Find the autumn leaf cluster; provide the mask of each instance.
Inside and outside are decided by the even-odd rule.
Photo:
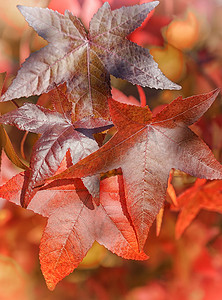
[[[179,96],[156,114],[152,113],[148,106],[137,104],[128,97],[124,104],[117,91],[111,87],[110,75],[125,80],[137,86],[142,98],[144,98],[142,87],[173,90],[179,90],[180,86],[168,79],[161,71],[147,48],[140,47],[126,37],[138,28],[157,5],[157,1],[112,10],[106,1],[91,19],[88,32],[79,19],[67,10],[64,15],[47,8],[17,6],[28,23],[48,44],[27,58],[12,83],[1,97],[2,104],[12,102],[17,105],[16,99],[40,94],[37,104],[29,102],[0,116],[1,148],[15,165],[25,170],[6,182],[0,189],[0,198],[10,201],[46,217],[48,221],[42,237],[40,248],[40,259],[42,271],[49,289],[54,289],[55,285],[77,267],[93,244],[96,241],[117,255],[127,259],[145,260],[149,257],[143,250],[151,226],[155,219],[160,226],[167,189],[171,197],[172,210],[181,209],[176,228],[178,238],[197,214],[200,209],[204,208],[221,212],[220,196],[221,190],[222,167],[206,144],[190,127],[199,120],[212,104],[219,93],[219,89],[199,95],[183,98]],[[14,149],[2,124],[15,126],[20,130],[38,134],[39,137],[32,150],[29,167],[24,163]],[[172,169],[181,171],[198,178],[194,186],[176,199],[169,177]],[[159,50],[150,50],[154,57],[158,57]],[[1,74],[1,87],[3,87],[5,74]],[[214,199],[208,199],[213,190]],[[170,27],[166,35],[169,40]]]

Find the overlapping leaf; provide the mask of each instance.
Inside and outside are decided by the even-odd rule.
[[[212,179],[217,179],[222,178],[222,167],[216,160],[212,153],[205,143],[195,134],[190,130],[188,126],[197,121],[213,102],[220,91],[218,89],[207,94],[199,95],[183,99],[179,97],[167,106],[153,118],[151,113],[148,107],[139,107],[123,104],[110,99],[109,104],[113,121],[118,130],[111,140],[97,151],[54,178],[67,178],[88,176],[109,170],[121,167],[122,169],[128,209],[137,233],[140,246],[142,247],[147,237],[149,228],[163,204],[165,197],[168,176],[171,168],[178,169],[197,177]]]
[[[178,206],[182,209],[178,217],[176,225],[176,237],[179,238],[184,231],[190,224],[195,218],[201,209],[205,209],[208,210],[222,213],[222,180],[215,180],[211,182],[207,182],[203,179],[197,179],[193,187],[188,189],[177,198]]]
[[[25,181],[21,198],[21,204],[25,207],[27,206],[35,192],[33,189],[35,185],[41,184],[44,180],[56,172],[68,150],[70,150],[73,165],[74,164],[99,148],[93,137],[93,133],[104,130],[108,127],[103,127],[112,124],[110,121],[106,121],[100,118],[94,119],[90,117],[83,119],[72,124],[70,116],[66,110],[63,114],[56,111],[53,111],[31,103],[27,103],[16,110],[3,115],[0,119],[1,123],[14,125],[18,127],[19,129],[41,134],[41,136],[33,148],[30,165],[30,170],[28,178]],[[99,180],[98,176],[83,179],[89,191],[96,197],[98,196],[99,190]],[[61,107],[65,108],[65,104],[60,103]]]
[[[48,218],[48,223],[43,234],[40,247],[40,256],[41,268],[49,288],[53,290],[57,283],[71,272],[78,266],[95,240],[106,247],[114,253],[124,258],[129,259],[144,260],[148,258],[144,251],[139,252],[137,238],[126,208],[124,193],[121,176],[116,176],[105,179],[101,182],[100,205],[96,206],[93,201],[92,198],[82,183],[80,179],[71,179],[54,182],[44,187],[37,192],[27,208]],[[20,197],[21,189],[24,179],[24,174],[20,173],[7,182],[4,186],[0,187],[0,197],[18,204]]]
[[[68,11],[63,15],[49,9],[25,7],[19,5],[19,9],[27,21],[37,32],[41,36],[49,42],[47,46],[30,56],[23,65],[13,83],[2,97],[0,101],[6,101],[13,98],[26,97],[33,95],[38,95],[53,89],[55,84],[59,85],[64,82],[67,82],[67,89],[71,96],[73,105],[73,118],[80,119],[88,115],[93,115],[97,117],[109,118],[109,112],[107,104],[107,99],[110,95],[110,83],[109,74],[129,81],[134,84],[158,88],[178,89],[179,87],[166,78],[161,72],[147,49],[142,48],[126,39],[126,36],[137,28],[143,22],[147,15],[158,3],[158,0],[153,2],[122,8],[112,11],[108,3],[104,4],[93,17],[90,23],[89,34],[87,34],[79,19],[75,17]]]

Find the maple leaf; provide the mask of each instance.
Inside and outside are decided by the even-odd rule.
[[[180,96],[167,106],[153,118],[151,112],[148,107],[139,107],[120,103],[112,99],[109,100],[110,111],[114,124],[118,130],[116,134],[101,148],[65,171],[53,177],[55,179],[62,178],[83,177],[114,169],[121,167],[123,175],[128,209],[137,233],[141,248],[146,240],[149,228],[156,217],[163,204],[167,187],[167,181],[171,168],[178,169],[196,177],[212,179],[217,179],[222,178],[222,166],[217,161],[208,147],[188,126],[197,121],[201,116],[212,104],[219,92],[219,88],[209,93],[195,96],[183,99]]]
[[[61,100],[60,106],[56,105],[57,109],[61,108],[61,113],[47,109],[35,104],[27,103],[21,107],[0,117],[0,122],[5,124],[16,125],[19,129],[41,134],[41,136],[34,146],[33,149],[30,164],[30,172],[25,181],[21,198],[21,203],[23,207],[26,207],[35,193],[34,187],[41,184],[47,178],[55,174],[68,150],[69,149],[73,164],[95,151],[99,148],[97,143],[93,137],[93,133],[102,131],[112,126],[111,122],[99,118],[95,119],[91,117],[87,117],[72,124],[70,115],[66,110],[65,106],[68,101],[64,96]],[[97,197],[99,193],[99,176],[91,176],[93,177],[83,179],[84,183],[90,192],[95,197]]]
[[[202,208],[208,210],[222,213],[222,180],[215,180],[207,183],[205,179],[197,179],[193,187],[188,189],[180,195],[177,199],[178,205],[181,209],[181,211],[178,217],[176,225],[176,237],[179,238],[182,234],[186,228],[187,228],[197,215]]]
[[[75,17],[68,11],[63,15],[49,9],[17,6],[31,27],[33,27],[38,34],[49,42],[48,45],[30,56],[22,66],[13,82],[1,99],[1,101],[6,101],[10,99],[35,95],[50,91],[56,85],[67,82],[67,91],[71,96],[73,104],[73,118],[80,119],[88,115],[93,115],[97,117],[109,118],[109,112],[107,104],[107,98],[111,96],[109,74],[125,79],[134,84],[158,88],[178,89],[180,87],[169,80],[163,75],[147,49],[142,48],[125,38],[141,24],[148,14],[158,3],[158,0],[153,2],[122,8],[112,11],[108,3],[104,4],[93,17],[90,23],[88,35],[79,19]]]
[[[35,195],[28,206],[29,209],[49,219],[43,234],[40,247],[40,259],[42,271],[48,286],[52,291],[57,283],[74,270],[82,260],[92,245],[95,240],[106,247],[115,254],[127,259],[144,260],[149,258],[143,251],[139,252],[137,238],[126,208],[123,186],[121,175],[105,179],[101,181],[100,204],[99,206],[94,205],[92,198],[82,183],[80,179],[70,179],[53,182],[39,190]],[[20,173],[7,182],[4,186],[0,187],[0,198],[19,204],[20,195],[25,173]]]

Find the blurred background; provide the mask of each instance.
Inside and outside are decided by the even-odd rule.
[[[157,222],[153,224],[144,251],[150,256],[149,260],[142,262],[123,260],[96,243],[76,270],[57,285],[56,289],[52,292],[47,289],[40,268],[38,256],[40,240],[47,220],[42,217],[9,203],[0,202],[0,300],[35,300],[39,299],[48,300],[95,300],[211,300],[222,300],[222,218],[216,207],[203,209],[179,239],[175,237],[175,229],[178,213],[181,207],[177,201],[178,195],[194,185],[195,178],[174,170],[172,174],[172,183],[169,188],[163,216],[159,216]],[[187,97],[196,94],[204,93],[222,86],[222,0],[160,0],[158,7],[150,14],[141,27],[131,34],[128,38],[139,45],[148,48],[164,74],[183,88],[178,91],[163,91],[146,88],[141,90],[127,82],[112,77],[112,86],[124,94],[119,94],[115,89],[112,97],[127,97],[133,101],[139,100],[145,93],[146,102],[155,113],[178,96]],[[8,72],[3,88],[4,92],[26,58],[33,52],[46,45],[45,41],[36,34],[26,23],[15,5],[47,7],[62,13],[67,9],[80,18],[87,29],[91,17],[105,1],[99,0],[0,0],[0,72]],[[193,130],[200,135],[212,150],[218,161],[222,162],[222,104],[220,94],[214,104],[199,122],[192,126]],[[25,160],[29,160],[32,147],[38,137],[33,134],[26,135],[15,128],[6,127],[16,152]],[[1,184],[20,171],[2,153]],[[109,0],[112,9],[151,1],[122,0]],[[47,95],[17,100],[19,106],[26,101],[46,103]],[[2,114],[15,108],[12,102],[6,104],[0,103],[0,113]],[[155,235],[158,230],[159,236]]]

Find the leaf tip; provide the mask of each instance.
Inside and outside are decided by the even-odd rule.
[[[45,278],[45,281],[48,288],[51,292],[53,292],[58,282],[56,283],[55,283],[51,280],[49,280]]]
[[[155,8],[158,4],[159,5],[160,2],[158,1],[153,1],[152,3],[154,6]]]
[[[174,83],[173,85],[173,89],[177,90],[181,90],[183,88],[179,85]]]
[[[158,1],[152,1],[148,2],[145,2],[139,5],[142,6],[146,7],[147,5],[147,7],[150,11],[154,9],[157,5],[159,5],[160,2]]]
[[[102,7],[104,8],[111,9],[110,5],[107,1],[105,2],[104,3]]]
[[[24,8],[26,6],[20,5],[15,6],[17,7],[19,11],[23,14]]]
[[[26,19],[28,14],[34,9],[40,8],[38,7],[34,7],[22,5],[18,5],[16,6],[25,19]]]

